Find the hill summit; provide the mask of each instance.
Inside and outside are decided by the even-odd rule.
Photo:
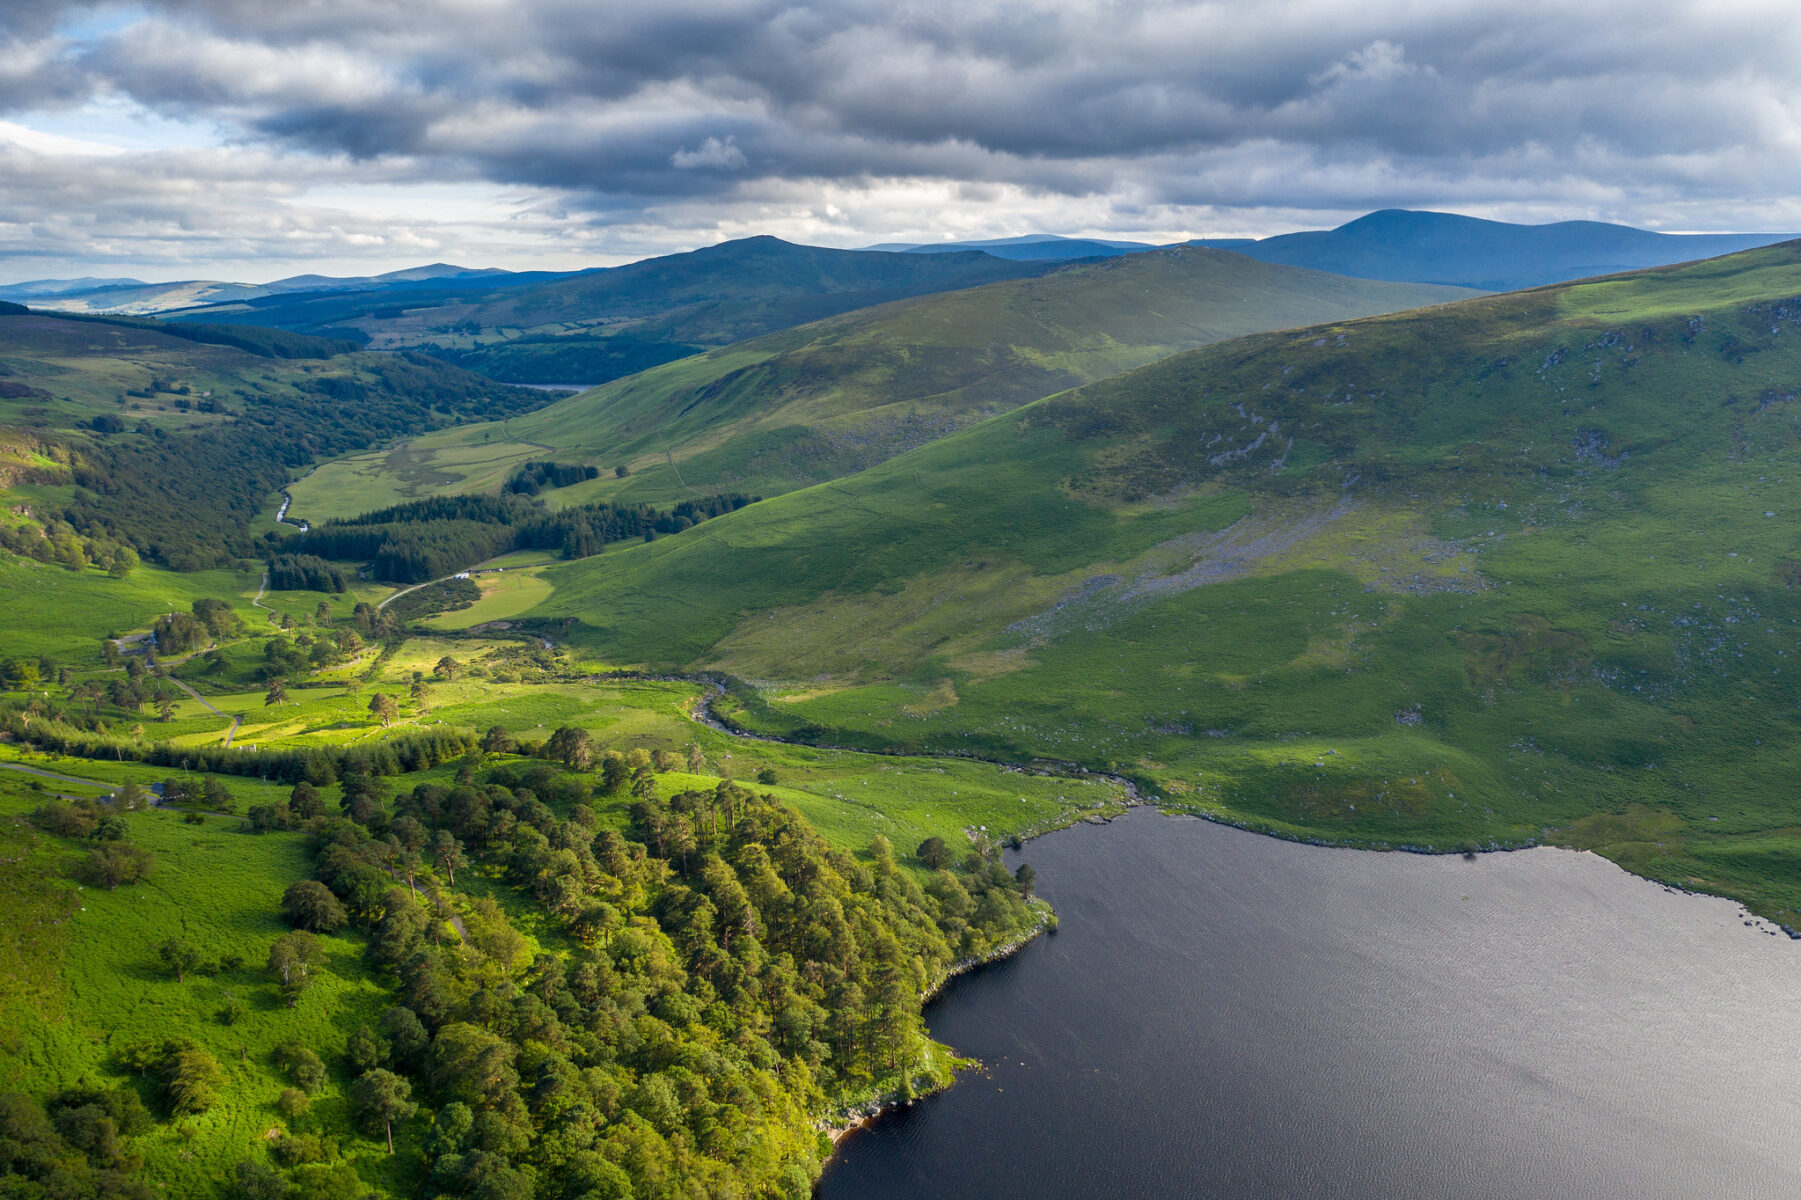
[[[1713,257],[1783,241],[1787,234],[1664,234],[1622,225],[1590,221],[1570,221],[1539,225],[1519,225],[1441,212],[1390,209],[1374,212],[1329,231],[1300,232],[1258,240],[1212,239],[1197,243],[1227,249],[1269,262],[1306,267],[1364,278],[1438,283],[1502,291]]]

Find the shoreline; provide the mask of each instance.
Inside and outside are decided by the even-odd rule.
[[[816,1128],[830,1139],[834,1149],[850,1134],[887,1114],[909,1106],[919,1100],[954,1087],[960,1070],[981,1066],[979,1060],[953,1057],[951,1079],[914,1093],[911,1099],[903,1099],[899,1090],[880,1093],[816,1121]],[[1045,901],[1034,900],[1039,919],[1032,929],[992,949],[984,955],[958,960],[931,982],[921,995],[922,1006],[928,1004],[956,979],[981,967],[1005,960],[1020,952],[1044,934],[1055,932],[1059,925],[1056,914]],[[822,1169],[829,1164],[833,1154],[822,1161]]]

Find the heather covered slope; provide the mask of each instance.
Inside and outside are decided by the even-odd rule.
[[[852,477],[767,501],[677,538],[546,571],[555,590],[535,614],[615,662],[722,669],[761,686],[740,692],[741,718],[757,728],[836,743],[1062,759],[1127,772],[1168,800],[1279,832],[1358,843],[1456,848],[1546,840],[1599,847],[1635,871],[1744,897],[1781,920],[1801,920],[1801,815],[1790,787],[1800,757],[1801,511],[1791,501],[1801,465],[1801,246],[1785,244],[1706,263],[1236,341],[1180,355],[965,430]]]
[[[602,480],[572,490],[569,499],[616,496],[662,503],[720,489],[771,494],[848,474],[994,414],[1180,350],[1248,332],[1436,303],[1467,294],[1456,289],[1370,282],[1263,264],[1229,253],[1184,247],[1069,268],[1035,279],[999,283],[865,310],[668,364],[557,403],[527,418],[442,432],[398,448],[329,464],[296,491],[297,511],[319,517],[347,514],[429,494],[496,489],[523,461],[550,458],[607,467]]]

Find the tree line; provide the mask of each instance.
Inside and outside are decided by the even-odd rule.
[[[576,483],[594,479],[599,476],[599,469],[593,465],[544,462],[526,462],[510,476],[503,490],[510,493],[534,496],[544,489],[566,487]]]
[[[295,333],[281,329],[193,322],[163,321],[153,318],[101,314],[43,313],[59,319],[145,330],[201,344],[225,346],[267,359],[326,359],[362,349],[358,342]]]
[[[270,590],[299,590],[340,594],[349,591],[349,580],[337,566],[314,554],[279,553],[268,558],[269,586]]]
[[[709,518],[742,508],[754,498],[733,493],[683,501],[665,512],[642,504],[598,502],[553,511],[526,495],[508,491],[499,495],[459,495],[423,499],[349,518],[331,520],[276,543],[284,551],[325,560],[370,562],[374,577],[398,583],[418,583],[446,576],[497,555],[520,549],[556,550],[569,559],[597,554],[606,543],[678,533]]]

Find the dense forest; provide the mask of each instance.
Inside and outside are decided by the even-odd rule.
[[[303,590],[340,594],[348,591],[349,581],[338,567],[315,555],[282,553],[273,555],[268,562],[268,587],[273,590]]]
[[[738,494],[683,501],[667,512],[642,505],[599,502],[553,511],[524,495],[509,491],[498,496],[464,495],[430,498],[312,527],[308,532],[272,541],[282,554],[343,561],[368,561],[375,578],[400,583],[418,583],[442,577],[494,556],[518,549],[556,550],[569,559],[599,553],[604,543],[678,533],[711,517],[738,510],[754,500]]]
[[[517,415],[543,405],[543,393],[500,385],[422,354],[347,353],[355,344],[272,329],[55,314],[51,322],[107,326],[233,350],[269,361],[269,371],[229,396],[208,396],[192,403],[196,410],[225,417],[190,430],[172,430],[104,412],[61,434],[35,430],[31,436],[67,466],[77,492],[64,508],[36,514],[46,527],[59,522],[111,559],[117,548],[184,571],[215,566],[257,553],[250,525],[268,496],[288,482],[294,470],[314,461],[447,425]]]
[[[58,319],[148,330],[201,344],[226,346],[269,359],[326,359],[361,349],[359,342],[296,333],[281,329],[219,324],[168,322],[150,318],[137,318],[114,315],[96,315],[56,313]]]
[[[737,1200],[808,1197],[831,1145],[821,1126],[843,1107],[881,1094],[905,1098],[948,1081],[948,1063],[924,1035],[922,1000],[954,969],[1027,939],[1049,921],[1027,867],[1012,875],[980,834],[959,859],[932,838],[910,870],[880,836],[859,856],[828,846],[793,809],[729,780],[664,796],[663,772],[696,765],[667,752],[598,750],[583,730],[561,727],[537,751],[555,762],[514,757],[510,732],[498,726],[466,750],[455,777],[401,791],[368,764],[347,764],[335,812],[321,786],[302,779],[286,798],[249,809],[250,831],[305,830],[316,869],[285,887],[279,913],[293,931],[274,938],[264,965],[277,1003],[298,1007],[323,966],[318,935],[352,929],[387,1003],[349,1036],[341,1055],[295,1036],[277,1045],[264,1064],[284,1081],[281,1126],[227,1173],[227,1194],[276,1200],[361,1194],[340,1140],[308,1111],[330,1074],[348,1077],[348,1120],[398,1157],[403,1193],[452,1200]],[[134,1138],[219,1104],[225,1070],[204,1048],[178,1034],[112,1046],[108,1068],[140,1084],[85,1083],[39,1100],[0,1093],[0,1195],[148,1200]],[[137,882],[156,868],[109,807],[47,799],[31,822],[88,850],[87,879],[108,889]],[[177,937],[154,949],[170,981],[246,968]],[[215,779],[180,773],[161,784],[162,804],[231,811],[231,796]],[[128,784],[119,805],[139,808],[149,796]]]
[[[651,756],[570,747],[575,763],[599,766],[595,776],[519,762],[489,769],[482,784],[467,766],[454,786],[421,785],[390,803],[382,781],[355,775],[344,780],[343,818],[322,816],[314,789],[297,786],[289,818],[311,821],[323,894],[299,898],[289,918],[302,928],[346,920],[367,932],[367,959],[386,977],[395,1001],[377,1024],[351,1037],[359,1115],[375,1136],[393,1135],[387,1116],[429,1106],[421,1194],[448,1197],[807,1197],[828,1147],[814,1121],[835,1102],[889,1084],[907,1095],[926,1071],[921,996],[955,965],[1036,930],[1041,913],[985,841],[920,882],[879,838],[865,861],[828,847],[792,809],[729,781],[660,799]],[[555,935],[539,930],[539,943],[569,948],[535,953],[502,906],[487,898],[452,904],[455,872],[472,861],[498,870]],[[631,798],[628,830],[609,828],[587,801],[593,791]],[[562,729],[551,741],[587,742],[581,731]],[[459,909],[462,935],[445,923]]]
[[[417,355],[357,356],[353,373],[312,375],[299,381],[296,393],[270,391],[234,421],[190,434],[105,440],[84,451],[74,476],[81,489],[66,517],[78,531],[129,541],[140,553],[178,569],[198,569],[255,552],[248,528],[266,497],[288,482],[293,470],[313,461],[452,423],[517,415],[543,403],[540,393],[500,386]]]

